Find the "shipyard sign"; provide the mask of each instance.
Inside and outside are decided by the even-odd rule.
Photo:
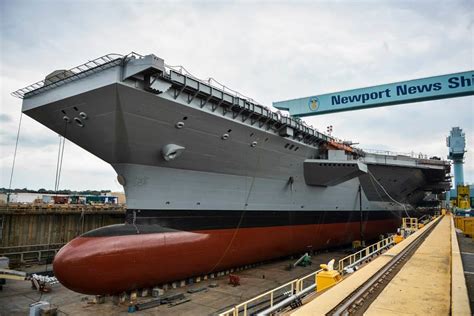
[[[408,81],[357,89],[290,100],[286,101],[274,102],[273,106],[280,109],[289,111],[291,115],[301,117],[329,113],[392,105],[425,101],[474,95],[474,70],[460,73],[425,78]]]

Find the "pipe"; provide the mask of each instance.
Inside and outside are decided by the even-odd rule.
[[[298,259],[293,265],[293,267],[296,267],[302,260],[308,256],[308,253],[306,253]]]
[[[283,300],[277,304],[257,314],[257,316],[265,316],[270,314],[288,305],[293,301],[301,296],[302,296],[308,293],[316,288],[316,284],[313,284],[300,292],[289,297]]]

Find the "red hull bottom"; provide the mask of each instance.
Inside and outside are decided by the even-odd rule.
[[[62,284],[73,291],[91,295],[114,294],[135,289],[151,287],[160,284],[219,271],[230,268],[312,250],[328,248],[348,244],[359,237],[359,222],[342,223],[229,229],[187,232],[183,231],[118,236],[96,237],[79,237],[71,241],[59,251],[55,258],[53,265],[55,275]],[[372,239],[383,233],[394,232],[399,224],[396,219],[369,221],[364,226],[365,239]]]

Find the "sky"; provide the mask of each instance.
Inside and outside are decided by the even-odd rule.
[[[67,69],[108,53],[126,54],[133,51],[143,54],[153,53],[172,65],[182,65],[200,79],[211,77],[267,106],[276,101],[474,69],[474,1],[169,1],[110,1],[0,0],[0,186],[8,188],[22,101],[10,95],[13,91],[40,80],[55,69]],[[305,121],[322,131],[333,125],[333,136],[358,143],[360,148],[420,153],[447,158],[446,139],[452,126],[460,126],[466,134],[467,151],[464,169],[466,183],[474,183],[474,96],[307,117]],[[11,188],[54,189],[59,138],[56,134],[27,116],[23,116]],[[66,140],[60,188],[77,190],[94,189],[122,190],[110,165]]]

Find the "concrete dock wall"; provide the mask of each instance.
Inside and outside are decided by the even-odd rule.
[[[125,208],[114,208],[89,207],[81,208],[68,208],[65,204],[60,207],[56,208],[28,207],[9,207],[8,210],[5,206],[0,209],[0,256],[4,255],[8,256],[13,263],[19,263],[19,261],[28,261],[30,262],[50,258],[63,245],[75,237],[87,231],[104,226],[124,222],[125,214]]]

